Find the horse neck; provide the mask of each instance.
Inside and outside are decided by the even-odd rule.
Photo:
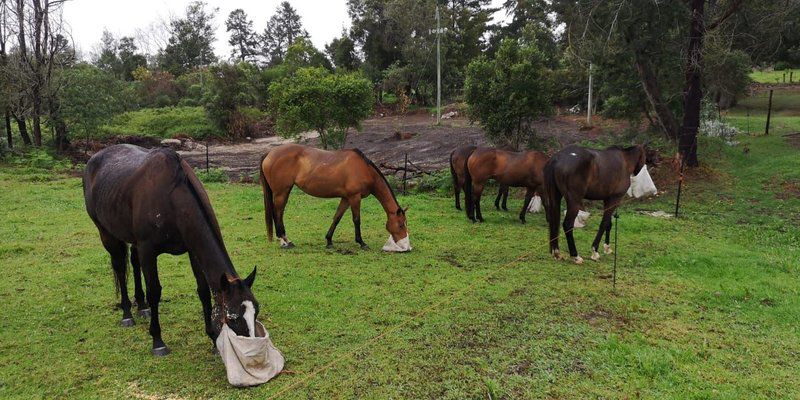
[[[184,208],[185,215],[177,221],[185,245],[190,255],[198,265],[200,272],[204,274],[206,281],[215,293],[219,291],[219,284],[222,273],[233,278],[237,276],[222,240],[205,216],[198,201],[197,206]]]
[[[629,150],[623,150],[623,158],[625,162],[626,166],[627,172],[632,175],[635,170],[639,160],[640,156],[640,151],[637,147]]]
[[[384,209],[387,215],[398,212],[397,211],[400,207],[387,183],[376,169],[373,174],[374,178],[373,188],[372,192],[378,200]]]

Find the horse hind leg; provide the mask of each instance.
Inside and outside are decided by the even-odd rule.
[[[152,354],[156,356],[164,356],[168,355],[170,351],[163,341],[161,335],[161,331],[159,315],[159,306],[162,289],[158,275],[157,264],[157,254],[148,246],[143,248],[140,244],[137,248],[138,254],[144,276],[147,290],[146,293],[147,300],[150,306],[151,313],[149,331],[152,338]]]
[[[535,189],[531,188],[527,188],[525,198],[519,216],[521,223],[525,224],[526,222],[526,213],[532,198],[535,192]]]
[[[295,246],[287,237],[284,222],[284,214],[285,208],[288,202],[288,198],[291,191],[291,188],[284,193],[274,193],[273,196],[274,200],[275,224],[276,234],[279,239],[281,248],[288,249],[295,247]]]
[[[134,320],[131,311],[131,302],[128,295],[127,286],[127,245],[125,242],[115,239],[111,235],[101,231],[100,235],[102,243],[110,255],[112,267],[114,273],[116,286],[121,298],[120,304],[123,314],[120,325],[124,327],[130,327],[134,326]]]
[[[475,213],[476,219],[480,222],[484,222],[482,215],[481,207],[480,205],[481,201],[482,193],[484,189],[484,184],[473,184],[473,194]]]
[[[573,231],[574,229],[574,223],[580,209],[581,202],[567,196],[567,211],[562,225],[568,245],[570,254],[573,258],[576,264],[583,264],[583,259],[578,254],[574,239]]]

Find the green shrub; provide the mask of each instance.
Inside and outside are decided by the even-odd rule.
[[[204,167],[200,169],[196,169],[195,172],[199,179],[204,183],[225,183],[229,182],[229,178],[225,170],[218,168],[210,168],[207,173]]]
[[[437,171],[429,175],[425,174],[421,175],[416,181],[414,191],[418,193],[427,192],[434,192],[440,195],[449,195],[452,193],[453,189],[452,179],[449,170],[444,170],[440,171]]]
[[[209,119],[203,107],[168,107],[164,108],[148,108],[116,115],[109,124],[101,127],[100,132],[102,136],[146,136],[162,138],[168,138],[183,135],[197,139],[201,139],[211,136],[222,136],[223,134]]]
[[[776,71],[782,71],[791,69],[791,66],[788,62],[784,61],[779,61],[777,62],[776,62],[773,68]]]

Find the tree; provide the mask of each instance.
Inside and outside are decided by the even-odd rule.
[[[293,73],[300,68],[315,67],[321,67],[331,71],[333,68],[329,60],[318,50],[312,44],[306,37],[299,37],[287,50],[283,60],[282,64],[286,69],[287,73]]]
[[[87,64],[81,64],[63,71],[63,79],[68,83],[60,93],[61,115],[72,137],[87,137],[97,131],[99,127],[109,122],[113,116],[130,109],[133,103],[133,94],[130,85],[116,78],[111,74],[97,67]]]
[[[116,74],[120,66],[120,61],[117,55],[117,43],[112,33],[105,29],[102,34],[101,39],[96,57],[93,64],[102,70],[110,74]]]
[[[216,123],[220,129],[235,137],[243,137],[247,135],[247,121],[242,110],[246,107],[253,107],[257,105],[259,98],[257,91],[258,70],[253,64],[241,62],[237,64],[230,64],[224,63],[216,65],[209,69],[212,77],[205,106],[210,119]]]
[[[263,35],[262,54],[269,62],[269,64],[274,65],[280,63],[289,47],[300,37],[308,38],[308,33],[302,26],[301,18],[287,0],[283,1],[277,8],[275,13],[269,20]]]
[[[123,37],[119,39],[117,48],[118,52],[119,68],[117,72],[118,77],[126,81],[133,81],[133,73],[138,67],[147,67],[147,59],[145,55],[138,52],[138,48],[133,37]]]
[[[284,137],[295,137],[301,133],[310,130],[317,130],[323,148],[340,148],[344,146],[349,130],[354,128],[360,131],[360,123],[371,114],[373,105],[372,94],[372,84],[359,73],[334,74],[323,68],[301,68],[293,75],[272,83],[269,88],[270,96],[270,109],[275,118],[277,132]]]
[[[253,23],[248,17],[244,10],[240,9],[235,9],[230,13],[226,23],[226,31],[230,33],[230,37],[228,43],[232,46],[231,55],[231,59],[242,61],[253,61],[254,57],[258,55],[258,38],[256,34],[253,30]]]
[[[177,76],[196,68],[208,66],[218,60],[213,52],[213,43],[215,39],[215,30],[212,24],[218,9],[206,10],[206,3],[202,1],[194,1],[187,6],[185,18],[176,18],[170,21],[170,36],[168,43],[159,56],[159,63],[162,68]]]
[[[360,61],[356,53],[355,42],[348,36],[347,32],[343,30],[340,37],[333,39],[330,43],[325,46],[325,51],[333,64],[338,69],[349,71],[353,71],[359,68]]]
[[[484,129],[489,140],[498,146],[509,144],[517,149],[524,143],[529,144],[533,138],[533,123],[539,118],[550,113],[552,108],[551,102],[552,90],[543,55],[533,41],[520,43],[513,39],[503,39],[493,61],[483,57],[477,59],[468,65],[464,90],[470,118],[478,121]]]
[[[7,45],[11,35],[9,24],[10,24],[9,11],[9,5],[7,0],[0,0],[0,110],[2,110],[3,120],[2,127],[6,134],[7,144],[9,148],[13,148],[13,140],[11,122],[11,105],[9,100],[11,96],[10,89],[10,72],[8,66],[8,62]]]

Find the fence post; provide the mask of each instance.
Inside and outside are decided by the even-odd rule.
[[[207,138],[205,142],[206,146],[206,174],[210,173],[209,172],[209,143]]]
[[[613,216],[615,220],[614,227],[615,227],[614,248],[614,260],[612,278],[612,284],[613,292],[616,292],[616,285],[617,265],[618,243],[618,238],[619,214],[616,209]]]
[[[769,135],[769,131],[771,115],[771,111],[773,94],[773,89],[770,89],[769,95],[768,108],[768,113],[766,123],[765,131],[765,135]]]
[[[793,71],[790,71],[789,74],[789,82],[790,84],[793,83]]]
[[[406,183],[408,167],[408,155],[409,154],[405,153],[405,158],[403,176],[403,194],[406,194]]]

